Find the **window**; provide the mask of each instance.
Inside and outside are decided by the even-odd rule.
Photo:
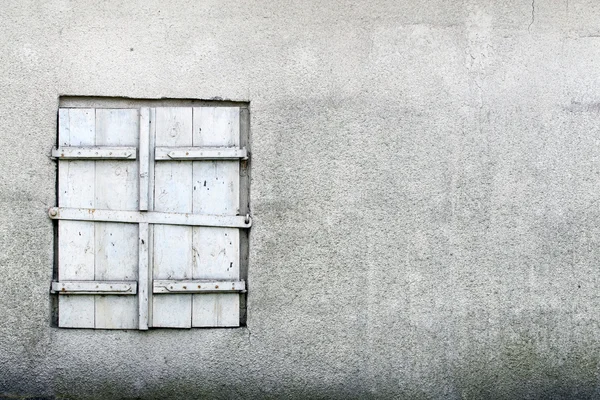
[[[247,106],[202,106],[177,107],[95,108],[64,107],[59,109],[58,147],[51,152],[58,161],[58,206],[49,210],[50,217],[58,221],[57,280],[52,283],[52,292],[58,294],[58,326],[74,328],[125,329],[216,327],[239,327],[244,318],[246,284],[244,280],[242,262],[247,256],[246,235],[251,222],[248,210],[247,139],[243,128],[247,125]]]

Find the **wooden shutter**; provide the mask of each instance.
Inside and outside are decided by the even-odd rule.
[[[164,107],[135,109],[60,109],[59,114],[59,148],[52,152],[59,161],[59,207],[50,210],[50,217],[59,220],[58,255],[58,282],[53,282],[53,291],[59,293],[59,327],[126,329],[157,327],[181,328],[200,327],[239,326],[240,292],[245,291],[245,284],[240,278],[240,229],[248,228],[251,223],[248,216],[240,216],[240,160],[246,157],[246,150],[240,147],[240,110],[236,107]]]
[[[104,282],[125,281],[135,288],[138,275],[137,226],[132,224],[79,221],[59,221],[58,262],[58,276],[60,281],[93,281]],[[59,207],[116,210],[138,210],[137,184],[138,166],[135,159],[115,160],[111,159],[95,161],[91,158],[79,158],[73,153],[74,158],[59,161]],[[129,109],[108,110],[80,109],[60,109],[59,114],[59,143],[61,147],[106,147],[137,146],[139,133],[138,111]],[[138,328],[138,305],[134,290],[129,290],[130,295],[114,295],[66,294],[59,297],[59,326],[66,327],[119,329]]]

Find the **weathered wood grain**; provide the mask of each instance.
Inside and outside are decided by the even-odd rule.
[[[192,227],[183,226],[154,225],[153,274],[153,279],[190,279],[192,275]],[[183,161],[167,162],[155,163],[154,180],[154,211],[192,213],[192,162]],[[155,146],[192,146],[192,108],[157,108],[155,114]],[[191,295],[179,294],[170,294],[158,295],[154,294],[153,299],[153,327],[191,328]]]
[[[235,215],[239,213],[239,161],[217,160],[213,161],[194,161],[193,166],[194,193],[193,202],[194,213],[220,215]],[[193,279],[218,279],[239,280],[239,244],[239,228],[194,227],[193,232]],[[194,111],[194,146],[218,147],[239,147],[239,108],[196,107]],[[213,293],[209,294],[194,294],[193,301],[192,327],[239,326],[239,293]]]
[[[138,280],[138,225],[117,223],[95,222],[96,259],[95,264],[95,280]],[[111,210],[138,210],[139,204],[139,177],[138,163],[134,161],[107,161],[96,161],[95,191],[97,208]],[[96,109],[96,144],[102,146],[137,146],[139,141],[139,118],[137,109]],[[138,297],[105,295],[96,297],[96,306],[95,327],[105,329],[138,329]]]
[[[95,252],[94,229],[94,223],[90,222],[70,221],[58,221],[58,280],[94,280],[94,256]],[[60,161],[58,166],[59,176],[58,205],[66,207],[93,207],[95,203],[95,188],[94,184],[95,168],[95,161]],[[60,146],[95,146],[95,109],[59,109],[59,126],[58,137]],[[72,296],[66,295],[59,298],[59,327],[93,328],[95,323],[94,309],[95,299],[93,295],[84,295]]]

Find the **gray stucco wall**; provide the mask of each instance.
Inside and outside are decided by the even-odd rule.
[[[0,166],[0,395],[91,398],[145,397],[428,398],[600,397],[600,4],[597,0],[331,1],[12,1],[3,2],[0,8]],[[252,156],[251,202],[254,219],[250,242],[248,325],[247,329],[123,331],[60,330],[50,326],[53,231],[45,210],[55,204],[55,166],[48,155],[56,140],[56,115],[59,95],[122,96],[137,98],[217,98],[250,101]]]

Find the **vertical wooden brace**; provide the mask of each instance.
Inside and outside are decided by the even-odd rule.
[[[149,242],[148,271],[149,276],[148,287],[149,285],[148,298],[148,326],[149,328],[153,327],[153,294],[150,288],[153,279],[154,257],[153,251],[154,247],[154,226],[149,224],[149,231],[148,238]],[[154,197],[155,175],[155,168],[154,151],[149,151],[149,178],[148,209],[150,211],[154,211]],[[149,108],[149,149],[155,149],[155,139],[156,135],[155,131],[156,123],[156,108]]]
[[[149,108],[143,107],[140,111],[140,127],[139,150],[139,211],[147,211],[149,202],[149,176],[150,162],[149,158],[150,148],[149,144],[150,118]]]
[[[139,223],[139,268],[138,272],[139,286],[139,297],[138,301],[139,313],[139,330],[147,330],[149,326],[149,304],[150,272],[149,246],[150,240],[149,227],[149,223]],[[149,210],[150,180],[150,109],[143,106],[140,110],[139,164],[139,211],[145,211]]]
[[[139,278],[138,288],[139,298],[139,330],[148,330],[148,313],[149,309],[148,296],[150,283],[149,274],[149,253],[148,249],[149,243],[149,223],[139,223],[139,272],[138,274]]]

